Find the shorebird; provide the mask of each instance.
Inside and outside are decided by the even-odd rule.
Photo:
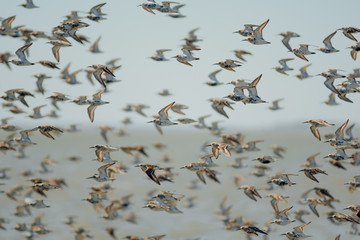
[[[338,105],[338,104],[335,99],[335,95],[336,96],[334,92],[332,92],[329,96],[328,100],[324,101],[324,103],[330,106],[333,106]]]
[[[268,107],[269,109],[274,111],[278,110],[282,109],[281,108],[278,103],[284,99],[282,97],[281,99],[277,99],[273,101],[272,100],[272,105]]]
[[[331,124],[327,122],[324,120],[314,120],[312,119],[305,122],[303,123],[310,123],[311,125],[310,129],[314,136],[320,141],[321,141],[321,139],[319,131],[319,127],[323,127],[334,126],[334,124]]]
[[[134,166],[136,167],[140,167],[143,172],[146,173],[149,178],[153,181],[159,185],[160,185],[160,181],[159,180],[155,174],[156,169],[157,170],[161,170],[162,168],[158,167],[160,166],[154,165],[141,163],[141,164]]]
[[[335,132],[335,137],[333,138],[328,139],[326,142],[329,142],[331,146],[338,146],[347,145],[348,143],[347,139],[346,138],[345,140],[344,131],[349,121],[349,119],[347,119]]]
[[[212,107],[215,111],[224,116],[227,118],[229,118],[227,114],[224,109],[225,106],[233,110],[234,110],[232,106],[230,105],[231,103],[223,99],[217,98],[210,98],[212,99],[208,99],[212,102]]]
[[[252,28],[257,27],[259,26],[257,25],[249,24],[245,24],[244,27],[246,28],[242,29],[241,29],[237,31],[232,33],[237,33],[245,37],[247,37],[255,30]]]
[[[59,51],[61,47],[67,47],[72,46],[70,42],[64,38],[61,38],[61,40],[59,39],[54,39],[49,41],[49,43],[53,45],[52,50],[52,52],[57,62],[60,62],[60,56]]]
[[[355,178],[349,181],[350,182],[345,183],[345,185],[349,185],[349,192],[352,192],[358,188],[360,188],[360,175],[355,176],[352,178]]]
[[[28,9],[37,8],[39,7],[37,6],[33,3],[33,0],[26,0],[26,3],[19,5],[21,6]]]
[[[179,54],[171,58],[176,58],[178,62],[182,63],[189,66],[193,66],[189,63],[190,61],[199,60],[199,58],[194,57],[191,53],[192,50],[201,50],[197,48],[193,49],[182,48],[181,51],[182,49],[183,54]]]
[[[271,205],[273,208],[275,212],[279,212],[278,203],[281,201],[285,203],[289,203],[288,202],[286,199],[286,198],[290,198],[279,194],[273,193],[270,194],[269,194],[265,197],[271,197],[271,202],[270,200]]]
[[[263,164],[267,164],[275,162],[276,160],[275,158],[269,155],[263,155],[262,157],[258,157],[252,160],[255,161],[256,161],[256,160]]]
[[[118,148],[107,145],[99,144],[97,144],[89,148],[94,148],[95,150],[96,160],[100,162],[115,162],[111,159],[110,154],[112,152],[117,151],[120,149]]]
[[[65,81],[67,83],[71,85],[82,83],[78,81],[76,77],[78,73],[79,73],[83,70],[81,69],[78,70],[72,73],[70,73],[66,76]]]
[[[319,182],[314,175],[319,173],[323,174],[328,175],[326,172],[317,168],[305,168],[301,170],[298,171],[303,171],[305,175],[306,176],[310,179],[314,181],[319,183]]]
[[[44,60],[39,61],[37,62],[39,63],[43,66],[51,69],[60,69],[56,64],[56,63],[50,61]]]
[[[267,102],[263,100],[258,96],[257,89],[257,85],[259,82],[262,76],[262,74],[260,74],[257,78],[252,81],[254,82],[251,82],[250,86],[246,87],[243,88],[246,88],[248,90],[249,94],[248,98],[247,98],[241,101],[245,104],[254,104],[261,103],[265,103]]]
[[[326,53],[330,53],[339,52],[339,50],[335,49],[332,45],[331,40],[336,33],[338,31],[336,31],[332,33],[323,40],[323,42],[325,46],[325,47],[319,49],[321,52]]]
[[[217,70],[209,74],[208,77],[212,80],[210,81],[205,82],[207,85],[212,86],[217,86],[222,84],[224,83],[219,82],[216,77],[217,74],[221,71],[222,71],[222,69],[218,69],[220,70]]]
[[[86,16],[86,17],[91,20],[94,21],[98,22],[99,20],[103,20],[107,18],[102,17],[107,14],[102,13],[101,8],[107,3],[103,3],[96,5],[90,9],[89,13],[90,14]]]
[[[327,88],[338,95],[339,97],[340,93],[334,86],[334,80],[338,78],[343,78],[347,77],[345,75],[341,75],[337,73],[337,69],[330,69],[326,72],[323,72],[319,74],[317,74],[326,78],[326,79],[324,83]]]
[[[27,91],[23,90],[20,90],[15,93],[18,94],[17,98],[19,99],[21,103],[22,103],[26,106],[29,107],[29,106],[26,101],[25,98],[26,96],[30,96],[35,97],[33,94]]]
[[[180,4],[172,7],[172,12],[168,13],[168,17],[169,16],[173,18],[183,18],[186,16],[182,14],[179,11],[179,9],[185,6],[185,4]]]
[[[160,12],[165,13],[169,13],[176,12],[176,10],[172,10],[174,9],[170,6],[173,2],[175,4],[179,4],[178,2],[164,1],[162,1],[162,5],[161,5],[157,8],[155,9],[158,10]]]
[[[98,168],[98,173],[96,173],[92,176],[87,178],[88,179],[93,179],[97,181],[98,182],[112,181],[116,179],[114,179],[109,176],[109,173],[108,168],[115,164],[115,162],[111,162],[113,163],[109,163]]]
[[[171,107],[175,104],[175,101],[173,102],[161,109],[158,113],[159,116],[153,120],[148,122],[149,123],[154,123],[155,125],[155,126],[160,133],[161,134],[162,134],[162,130],[161,127],[163,126],[167,126],[176,125],[179,123],[175,123],[169,120],[168,116],[168,112]]]
[[[51,99],[51,102],[54,107],[58,110],[60,110],[60,109],[57,105],[58,100],[59,101],[63,102],[64,101],[70,100],[66,95],[58,92],[54,92],[53,95],[52,95],[47,98]]]
[[[315,54],[315,52],[310,52],[308,48],[309,44],[300,44],[300,46],[301,47],[292,49],[292,52],[298,57],[306,61],[308,61],[308,59],[304,56],[307,55]]]
[[[10,71],[11,69],[11,65],[9,63],[9,58],[13,55],[8,52],[4,52],[6,53],[0,53],[0,63],[4,63],[8,68]]]
[[[40,133],[49,138],[53,140],[55,140],[55,139],[50,133],[51,131],[55,131],[57,133],[63,133],[63,130],[60,129],[56,127],[49,125],[40,125],[33,129],[34,130],[39,130]]]
[[[140,5],[137,6],[142,6],[142,8],[150,13],[155,14],[153,10],[154,10],[160,7],[162,5],[159,5],[159,4],[154,1],[156,0],[146,0],[148,1],[144,2]]]
[[[343,34],[348,38],[356,42],[358,42],[356,38],[352,35],[355,33],[359,33],[360,31],[360,29],[353,27],[343,27],[339,29],[336,30],[342,30]]]
[[[181,104],[174,104],[171,108],[171,110],[179,114],[184,115],[185,115],[185,113],[181,111],[184,109],[188,109],[189,107],[185,105]]]
[[[245,57],[244,59],[243,55],[251,55],[253,54],[249,52],[244,50],[234,50],[235,56],[241,60],[245,62],[246,62]]]
[[[287,71],[290,71],[295,69],[288,67],[287,62],[295,59],[291,58],[286,58],[284,59],[279,60],[279,62],[281,66],[277,66],[273,68],[276,70],[276,71],[285,75],[289,75],[285,72]]]
[[[276,217],[278,217],[270,222],[273,223],[280,225],[286,225],[290,223],[297,221],[295,220],[290,220],[287,215],[287,212],[293,208],[293,206],[286,208],[280,211],[276,211]]]
[[[254,186],[244,185],[242,186],[240,186],[239,189],[243,189],[245,194],[250,198],[255,201],[257,201],[256,197],[261,198],[262,198],[260,194],[257,191]]]
[[[283,32],[278,35],[283,36],[282,42],[286,48],[290,51],[292,51],[292,49],[289,43],[290,39],[296,37],[300,37],[300,35],[296,33],[289,31],[285,32]]]
[[[206,146],[212,146],[212,154],[217,160],[220,154],[220,150],[225,156],[230,157],[231,157],[231,153],[229,149],[229,145],[225,143],[218,142],[214,142],[209,145]]]
[[[45,116],[41,115],[40,110],[41,108],[47,106],[45,105],[40,105],[42,106],[38,106],[34,108],[33,109],[33,113],[30,113],[28,116],[34,119],[37,119],[42,118]]]
[[[25,51],[32,45],[32,42],[31,42],[22,47],[18,49],[15,53],[17,55],[18,59],[12,59],[11,62],[16,65],[19,66],[26,66],[33,65],[36,63],[32,63],[28,61],[25,55]]]
[[[336,221],[341,223],[342,222],[350,222],[358,224],[360,224],[359,220],[357,220],[354,218],[346,214],[336,212],[336,214],[335,212],[332,216],[328,217],[331,218]]]
[[[249,151],[259,151],[262,150],[258,148],[257,149],[256,144],[260,142],[264,142],[264,140],[253,140],[255,141],[250,141],[246,143],[243,147],[244,150]]]
[[[164,52],[169,51],[171,51],[171,49],[159,49],[155,51],[157,52],[156,53],[150,57],[152,59],[156,61],[169,61],[169,59],[166,59],[164,55]]]
[[[95,121],[94,120],[94,116],[96,108],[101,105],[108,104],[110,103],[105,101],[104,102],[101,98],[101,96],[105,91],[106,89],[104,89],[98,92],[93,95],[93,99],[87,99],[87,103],[90,104],[90,105],[87,110],[91,122]]]
[[[226,60],[215,63],[214,65],[219,65],[220,67],[230,71],[236,72],[235,71],[233,68],[241,66],[240,64],[236,64],[238,63],[242,63],[236,60],[226,59]]]
[[[352,210],[350,211],[354,212],[355,215],[360,218],[360,205],[351,205],[347,206],[344,210]]]
[[[99,48],[99,43],[101,39],[101,36],[99,36],[95,42],[90,46],[89,51],[93,53],[102,53],[102,52]]]
[[[310,221],[299,226],[294,227],[293,230],[280,235],[284,235],[290,240],[298,240],[307,238],[312,237],[303,233],[303,228],[311,223]]]
[[[255,45],[258,45],[269,44],[271,43],[263,39],[263,30],[269,21],[269,19],[263,23],[259,26],[247,36],[249,37],[245,39],[242,41],[247,41]]]
[[[311,77],[313,77],[307,73],[307,68],[312,65],[311,63],[307,65],[306,65],[303,67],[299,69],[300,73],[301,74],[297,74],[296,77],[301,80]]]
[[[106,89],[106,85],[105,81],[101,76],[103,72],[104,72],[114,77],[116,76],[114,74],[107,66],[99,64],[94,64],[90,66],[87,67],[90,67],[94,69],[93,75],[98,82]]]
[[[7,101],[14,101],[19,99],[17,98],[15,93],[23,89],[11,89],[6,91],[5,90],[5,95],[1,96],[1,98]]]
[[[258,228],[254,226],[244,225],[245,226],[241,226],[239,229],[245,232],[250,235],[253,234],[257,236],[258,236],[258,233],[265,234],[263,235],[267,235],[269,234],[265,232]]]
[[[351,56],[354,61],[357,59],[357,54],[360,50],[360,43],[358,42],[357,41],[356,45],[351,46],[348,48],[352,49],[350,53]]]
[[[268,183],[273,183],[279,186],[287,186],[285,185],[291,186],[297,184],[292,182],[291,182],[289,178],[289,176],[297,176],[297,174],[281,174],[279,175],[275,178],[271,179]]]

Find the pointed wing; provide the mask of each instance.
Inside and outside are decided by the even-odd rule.
[[[218,80],[216,78],[216,74],[218,74],[221,70],[222,72],[222,69],[218,69],[220,70],[217,70],[209,74],[208,77],[212,80],[216,82],[218,82]]]
[[[94,120],[94,114],[97,107],[97,105],[90,105],[87,110],[88,112],[89,117],[91,122],[95,121]]]
[[[105,88],[106,88],[106,85],[104,80],[101,76],[101,74],[102,74],[104,70],[100,68],[100,69],[95,70],[93,73],[93,75],[98,82]]]
[[[331,49],[333,49],[333,47],[331,43],[332,36],[333,37],[336,33],[338,31],[336,31],[332,33],[323,40],[323,42],[326,48]]]
[[[33,43],[32,42],[28,44],[27,44],[24,46],[20,48],[15,52],[17,56],[18,56],[21,61],[26,61],[26,57],[24,53]]]
[[[296,52],[293,52],[296,56],[306,61],[308,61],[308,59],[303,55]]]
[[[254,30],[253,33],[256,39],[257,38],[263,38],[262,36],[262,32],[265,27],[269,21],[269,19],[266,21]]]
[[[196,174],[201,181],[205,184],[206,184],[205,177],[204,179],[203,171],[196,171]]]
[[[168,112],[171,107],[175,104],[175,101],[173,102],[161,109],[158,113],[160,117],[160,119],[168,119]]]
[[[347,119],[347,121],[340,126],[336,131],[335,134],[337,139],[338,138],[344,138],[344,130],[346,127],[349,121],[349,119]]]
[[[160,181],[158,179],[155,174],[155,170],[154,169],[149,167],[145,172],[151,180],[152,180],[159,185],[160,185]]]

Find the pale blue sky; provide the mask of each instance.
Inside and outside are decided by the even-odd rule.
[[[322,103],[331,92],[323,85],[324,79],[319,76],[300,81],[293,76],[298,73],[298,69],[308,63],[293,55],[282,45],[279,33],[285,31],[294,31],[302,36],[292,39],[290,43],[295,49],[302,42],[322,47],[323,39],[338,28],[345,26],[359,27],[356,7],[357,1],[347,1],[346,5],[339,1],[304,1],[300,4],[291,4],[287,1],[180,1],[187,5],[180,10],[187,18],[173,19],[160,12],[153,15],[138,7],[141,1],[108,1],[102,11],[107,14],[107,20],[96,23],[86,19],[82,19],[91,25],[78,31],[93,42],[101,35],[100,48],[104,53],[94,55],[88,51],[89,43],[82,45],[72,40],[73,47],[60,49],[60,68],[65,67],[71,61],[71,72],[96,63],[102,64],[113,58],[120,58],[121,69],[114,74],[123,82],[110,85],[110,94],[104,94],[103,99],[111,103],[97,108],[93,125],[88,118],[85,106],[79,106],[69,102],[59,104],[61,118],[57,120],[46,118],[38,120],[26,119],[23,114],[15,116],[12,123],[34,125],[45,123],[66,127],[72,122],[83,126],[99,126],[105,124],[115,127],[121,127],[120,120],[127,116],[131,117],[134,123],[133,128],[144,128],[153,130],[153,126],[147,123],[158,110],[173,101],[189,106],[186,117],[197,119],[200,115],[211,114],[207,122],[223,120],[222,126],[239,129],[268,127],[280,124],[295,126],[308,119],[324,119],[339,125],[349,117],[350,123],[357,121],[359,105],[359,94],[350,94],[353,104],[337,100],[341,104],[332,108]],[[219,67],[212,64],[227,58],[236,59],[231,50],[242,49],[252,52],[254,56],[246,56],[247,62],[233,72],[224,70],[218,74],[218,79],[224,83],[240,78],[253,79],[260,74],[264,74],[258,86],[258,93],[261,98],[269,102],[278,98],[285,98],[280,104],[284,109],[274,112],[267,109],[269,104],[246,105],[239,103],[233,105],[235,110],[227,110],[230,119],[225,118],[212,110],[208,99],[214,97],[223,97],[232,92],[231,84],[212,88],[205,85],[208,74]],[[42,71],[54,77],[44,81],[45,95],[36,94],[36,98],[28,98],[29,110],[21,104],[16,104],[30,113],[33,107],[47,103],[42,112],[46,113],[53,109],[47,97],[53,92],[61,92],[67,94],[72,98],[82,95],[90,96],[100,89],[99,83],[93,86],[87,81],[84,71],[78,74],[79,85],[68,85],[59,78],[59,71],[45,68],[39,64],[29,67],[12,66],[13,70],[9,71],[4,65],[0,66],[2,77],[1,92],[13,88],[24,88],[34,93],[35,87],[35,78],[31,76]],[[71,10],[86,11],[103,1],[54,1],[34,0],[39,9],[25,9],[19,6],[23,1],[8,1],[0,10],[0,16],[4,18],[16,15],[13,26],[22,25],[31,29],[44,31],[49,34],[52,28],[58,25]],[[332,39],[333,45],[341,52],[333,54],[324,54],[318,51],[307,59],[313,64],[308,68],[309,74],[314,75],[332,68],[342,69],[346,75],[359,65],[359,60],[352,61],[348,47],[356,43],[339,32]],[[179,63],[174,58],[167,62],[156,62],[148,58],[159,48],[169,48],[173,51],[164,53],[167,58],[181,53],[182,40],[189,31],[199,26],[198,36],[204,41],[197,43],[202,49],[194,54],[201,59],[193,63],[193,68]],[[243,41],[243,36],[231,33],[242,28],[244,24],[260,24],[267,20],[271,19],[264,30],[264,38],[272,43],[269,45],[255,46]],[[39,39],[31,46],[29,60],[35,62],[41,60],[55,61],[51,51],[52,46],[43,39]],[[24,44],[21,40],[0,36],[1,52],[8,51],[13,53]],[[145,103],[152,107],[144,111],[149,117],[145,118],[135,113],[126,113],[120,109],[129,103]],[[278,65],[278,59],[294,57],[288,65],[296,70],[289,72],[290,76],[281,75],[272,68]],[[174,95],[167,97],[159,96],[155,93],[167,87]],[[0,117],[12,116],[0,108]],[[174,127],[180,130],[193,128],[189,126],[182,125]],[[183,116],[170,112],[170,118],[175,119]],[[80,17],[87,14],[79,12]],[[53,10],[55,3],[57,8]],[[360,34],[354,36],[360,38]]]

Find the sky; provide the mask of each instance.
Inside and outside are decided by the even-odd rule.
[[[282,45],[280,33],[286,31],[294,31],[302,36],[289,41],[294,49],[300,44],[311,44],[310,50],[317,53],[308,57],[310,65],[308,73],[314,76],[331,68],[341,69],[343,74],[348,74],[355,68],[359,68],[359,59],[355,61],[351,59],[349,46],[356,44],[338,31],[332,40],[333,46],[341,52],[326,55],[315,49],[323,46],[322,40],[337,29],[346,26],[358,27],[357,9],[350,7],[356,5],[357,1],[347,1],[346,5],[339,1],[302,1],[302,4],[289,4],[289,1],[210,1],[200,0],[179,2],[187,5],[180,9],[185,18],[177,19],[170,18],[163,13],[150,14],[140,7],[141,1],[108,1],[102,9],[108,19],[98,22],[82,19],[91,26],[77,31],[89,38],[90,43],[80,44],[71,39],[72,46],[60,49],[60,62],[58,66],[62,69],[71,62],[70,73],[93,64],[102,64],[114,58],[122,58],[119,62],[122,66],[115,74],[121,82],[109,85],[110,92],[103,95],[103,99],[111,103],[98,107],[95,112],[95,119],[92,124],[87,115],[86,106],[79,106],[70,102],[58,103],[61,110],[59,119],[46,118],[35,120],[26,117],[32,108],[44,104],[48,104],[41,112],[45,114],[54,109],[47,98],[54,92],[64,93],[71,99],[83,95],[90,97],[102,88],[96,81],[94,86],[89,83],[84,72],[78,74],[79,85],[69,85],[59,78],[60,71],[46,68],[38,64],[28,67],[20,67],[13,65],[10,72],[5,65],[0,65],[1,77],[0,94],[9,89],[22,88],[34,93],[36,80],[33,75],[39,73],[45,73],[53,77],[44,81],[45,95],[35,93],[35,98],[28,97],[29,109],[17,101],[17,105],[28,113],[16,116],[11,114],[5,109],[0,107],[0,117],[13,117],[10,123],[25,126],[48,124],[66,128],[69,124],[76,124],[84,128],[94,128],[104,124],[120,129],[124,117],[130,117],[133,122],[132,128],[156,131],[152,125],[147,123],[162,108],[173,101],[190,107],[184,111],[189,118],[196,119],[203,115],[211,114],[206,123],[221,121],[221,126],[231,129],[279,129],[283,126],[289,128],[305,128],[302,122],[311,119],[323,119],[338,125],[350,118],[350,123],[357,122],[359,105],[359,94],[351,94],[347,96],[355,103],[348,103],[337,99],[338,106],[328,106],[323,103],[331,92],[324,85],[324,77],[316,76],[300,81],[294,76],[299,73],[298,69],[308,63],[295,56]],[[68,0],[56,1],[35,0],[36,9],[25,9],[18,5],[24,1],[7,1],[0,10],[0,17],[5,18],[16,15],[13,26],[23,25],[27,28],[42,31],[50,34],[52,28],[60,24],[71,10],[78,10],[80,16],[86,16],[90,8],[103,1]],[[240,102],[233,104],[234,110],[226,109],[229,119],[218,114],[211,107],[210,98],[221,98],[233,92],[232,85],[223,85],[211,88],[203,83],[209,80],[208,74],[220,68],[213,63],[228,59],[236,59],[232,50],[241,49],[251,52],[252,56],[246,56],[247,61],[234,72],[223,70],[217,75],[219,81],[226,83],[241,78],[252,80],[262,73],[262,78],[258,85],[258,95],[269,103],[246,105]],[[202,41],[196,44],[202,49],[193,54],[201,60],[192,62],[193,67],[184,65],[169,57],[181,53],[182,40],[193,28],[200,28],[196,33]],[[243,24],[260,24],[270,19],[263,33],[264,38],[272,44],[256,46],[244,41],[244,37],[232,32],[243,28]],[[46,39],[37,39],[30,48],[29,61],[49,60],[56,62],[51,50],[52,46]],[[13,53],[20,47],[24,45],[22,39],[0,36],[0,51]],[[281,58],[295,58],[287,64],[294,69],[288,76],[282,75],[273,69]],[[148,117],[122,111],[123,107],[133,103],[147,104],[150,108],[144,110]],[[156,62],[149,58],[158,49],[172,49],[164,54],[170,61]],[[95,54],[88,51],[89,47],[100,35],[100,53]],[[283,98],[279,105],[284,109],[275,112],[268,109],[272,100]],[[172,127],[174,131],[192,130],[192,126],[181,125]],[[163,89],[168,89],[173,95],[165,97],[156,94]],[[169,117],[173,120],[183,116],[169,111]],[[337,79],[334,84],[341,83]]]

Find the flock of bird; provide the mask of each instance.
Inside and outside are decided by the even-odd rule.
[[[273,154],[260,156],[252,160],[260,162],[254,165],[255,171],[250,174],[263,180],[273,212],[270,216],[264,215],[264,219],[269,219],[264,227],[249,218],[231,216],[231,205],[227,205],[226,198],[220,199],[219,215],[226,231],[242,230],[249,240],[254,236],[263,235],[265,239],[280,238],[271,234],[275,226],[281,230],[286,238],[292,240],[311,238],[307,231],[317,219],[309,216],[313,215],[337,228],[342,224],[350,227],[348,234],[360,236],[358,229],[360,222],[360,202],[341,207],[341,199],[347,196],[334,197],[331,193],[332,187],[342,186],[321,187],[319,179],[314,175],[321,174],[321,182],[330,177],[326,169],[333,167],[340,171],[347,170],[345,164],[352,164],[351,168],[358,168],[360,164],[360,143],[352,133],[355,123],[348,127],[349,119],[344,122],[334,133],[324,135],[326,141],[336,152],[327,154],[329,165],[319,165],[315,160],[319,153],[309,156],[299,173],[281,172],[270,175],[270,166],[286,157],[286,147],[272,144]],[[177,173],[173,169],[178,167],[174,161],[172,167],[164,167],[151,163],[146,149],[150,146],[136,145],[122,145],[117,147],[110,145],[108,135],[114,129],[108,126],[100,126],[100,133],[105,144],[97,144],[88,147],[95,150],[95,158],[101,164],[98,169],[89,169],[89,181],[98,182],[102,184],[92,186],[88,197],[83,199],[93,205],[96,212],[103,213],[101,221],[109,221],[121,218],[129,222],[137,224],[135,211],[124,217],[119,212],[130,208],[132,194],[110,200],[107,194],[115,191],[112,185],[118,174],[127,174],[129,167],[124,163],[112,159],[111,153],[120,150],[134,158],[134,165],[140,169],[151,182],[146,184],[176,183],[177,174],[187,170],[194,172],[196,176],[189,188],[194,189],[199,188],[199,181],[206,185],[208,180],[220,184],[217,160],[228,161],[233,158],[232,168],[237,169],[246,168],[247,156],[236,156],[261,150],[255,145],[263,140],[244,142],[244,135],[240,133],[224,133],[219,121],[207,124],[205,119],[211,115],[200,116],[196,120],[185,116],[172,121],[173,113],[183,115],[188,106],[171,101],[166,103],[149,123],[153,123],[158,132],[162,134],[165,127],[181,124],[193,126],[201,130],[208,131],[219,140],[201,145],[202,155],[198,161],[181,166],[182,170]],[[102,95],[110,94],[111,85],[120,82],[116,79],[115,72],[121,66],[116,64],[117,58],[104,63],[95,63],[85,67],[89,84],[97,84],[101,89],[90,97],[82,96],[71,99],[65,94],[56,91],[51,95],[46,95],[49,90],[43,86],[44,80],[53,77],[43,73],[36,74],[36,91],[28,91],[21,88],[4,90],[2,97],[2,115],[12,116],[2,119],[0,129],[11,134],[0,141],[0,149],[3,154],[13,154],[17,158],[27,158],[26,150],[38,144],[31,140],[32,134],[37,131],[52,141],[60,135],[78,131],[75,124],[68,129],[52,125],[38,125],[27,129],[11,124],[11,117],[23,116],[28,112],[14,104],[18,101],[27,108],[31,108],[26,99],[46,97],[45,102],[49,100],[55,109],[45,116],[40,110],[48,104],[33,107],[33,112],[26,115],[33,119],[48,118],[54,121],[61,110],[57,103],[64,102],[88,106],[87,113],[91,123],[95,121],[95,111],[99,106],[112,103],[102,100]],[[85,16],[79,16],[77,11],[73,11],[48,34],[42,31],[28,29],[24,25],[14,26],[16,15],[2,19],[0,33],[2,38],[16,38],[25,41],[14,54],[7,52],[0,52],[0,62],[6,66],[8,71],[39,64],[50,69],[59,69],[58,64],[61,60],[61,48],[89,42],[87,37],[80,34],[82,28],[91,28],[91,22],[101,23],[107,19],[102,9],[107,3],[101,3],[91,8]],[[43,202],[51,197],[51,192],[71,186],[65,177],[43,178],[51,171],[49,166],[59,164],[47,156],[41,163],[41,169],[38,174],[25,169],[21,174],[29,179],[30,184],[20,183],[11,187],[6,184],[9,168],[0,169],[1,191],[0,198],[9,198],[17,203],[15,215],[21,223],[10,222],[6,216],[0,216],[0,232],[12,229],[23,233],[27,239],[36,239],[40,236],[53,233],[41,220],[43,215],[36,218],[31,224],[23,223],[22,217],[31,215],[31,208],[42,209],[51,207]],[[257,86],[262,78],[260,73],[252,82],[240,79],[227,83],[234,86],[232,93],[214,97],[209,100],[214,111],[223,117],[229,118],[225,109],[235,110],[232,106],[238,102],[245,104],[268,103],[258,95]],[[350,105],[353,101],[348,95],[360,92],[360,69],[346,75],[339,74],[337,69],[330,69],[317,75],[325,78],[324,86],[329,90],[329,99],[324,102],[328,105],[337,105],[336,97]],[[184,195],[164,190],[159,192],[151,191],[143,207],[153,211],[162,211],[172,214],[180,214],[184,211],[177,205],[186,199]],[[197,45],[202,41],[196,34],[199,28],[195,28],[183,39],[182,52],[172,57],[187,67],[196,68],[195,61],[202,61],[193,54],[202,49]],[[322,40],[325,46],[317,49],[323,54],[330,54],[339,52],[330,42],[339,30],[349,39],[353,41],[355,45],[349,46],[351,59],[356,60],[360,45],[354,34],[359,33],[360,29],[353,27],[341,27]],[[237,60],[226,59],[213,64],[221,68],[209,74],[210,81],[205,82],[207,86],[213,88],[223,84],[217,79],[217,75],[222,69],[234,72],[246,62],[245,55],[252,55],[248,50],[234,50]],[[272,44],[264,39],[263,33],[272,21],[268,19],[260,24],[245,24],[243,29],[233,32],[245,38],[249,44],[258,45]],[[175,2],[166,2],[158,3],[153,0],[149,0],[139,5],[150,14],[164,13],[173,18],[185,18],[178,10],[186,5]],[[290,44],[291,38],[299,38],[299,34],[290,31],[280,33],[285,49],[308,63],[308,56],[316,54],[308,48],[313,46],[305,43],[294,49]],[[29,53],[39,39],[46,39],[52,46],[53,60],[44,60],[32,62]],[[256,202],[264,197],[259,192],[260,186],[242,184],[243,178],[235,175],[235,186],[252,200]],[[300,199],[293,199],[286,195],[286,188],[296,188],[296,182],[308,180],[302,176],[300,172],[314,183],[312,188],[304,192]],[[319,127],[331,127],[335,125],[324,120],[310,119],[304,123],[310,124],[309,141],[322,141]],[[72,227],[75,239],[85,239],[93,237],[89,230],[75,222],[74,211],[64,223]],[[60,77],[70,86],[79,83],[77,75],[82,69],[71,73],[69,64],[61,70]],[[135,112],[146,118],[144,111],[149,105],[128,103],[122,110],[126,112]],[[287,64],[295,58],[286,58],[279,61],[280,65],[273,68],[278,72],[285,75],[294,69]],[[349,176],[348,188],[349,194],[360,189],[360,175]],[[149,58],[158,62],[171,60],[165,56],[170,49],[159,49]],[[134,235],[127,235],[125,239],[160,239],[166,237],[166,232],[160,235],[139,237]],[[101,53],[100,36],[88,49],[93,53]],[[307,72],[310,63],[300,69],[300,74],[295,76],[301,80],[311,77]],[[275,111],[281,109],[278,103],[284,99],[276,99],[268,109]],[[111,238],[117,239],[116,228],[109,227],[105,229]],[[20,6],[28,9],[39,8],[30,0]],[[167,145],[163,143],[154,143],[152,148],[162,151]],[[317,211],[318,204],[329,209],[326,216]],[[126,136],[127,132],[125,126],[116,133],[120,136]],[[194,207],[195,198],[188,198],[188,207]],[[159,95],[170,96],[170,92],[165,88]],[[76,156],[70,156],[68,160],[75,162],[80,159]],[[126,124],[131,123],[131,119],[127,118],[122,122]],[[339,84],[333,84],[338,79],[346,79]],[[169,156],[164,156],[164,162],[169,161]],[[350,156],[344,151],[353,151]],[[246,201],[242,197],[239,202]],[[333,239],[341,239],[338,235]],[[2,90],[7,86],[3,83]]]

